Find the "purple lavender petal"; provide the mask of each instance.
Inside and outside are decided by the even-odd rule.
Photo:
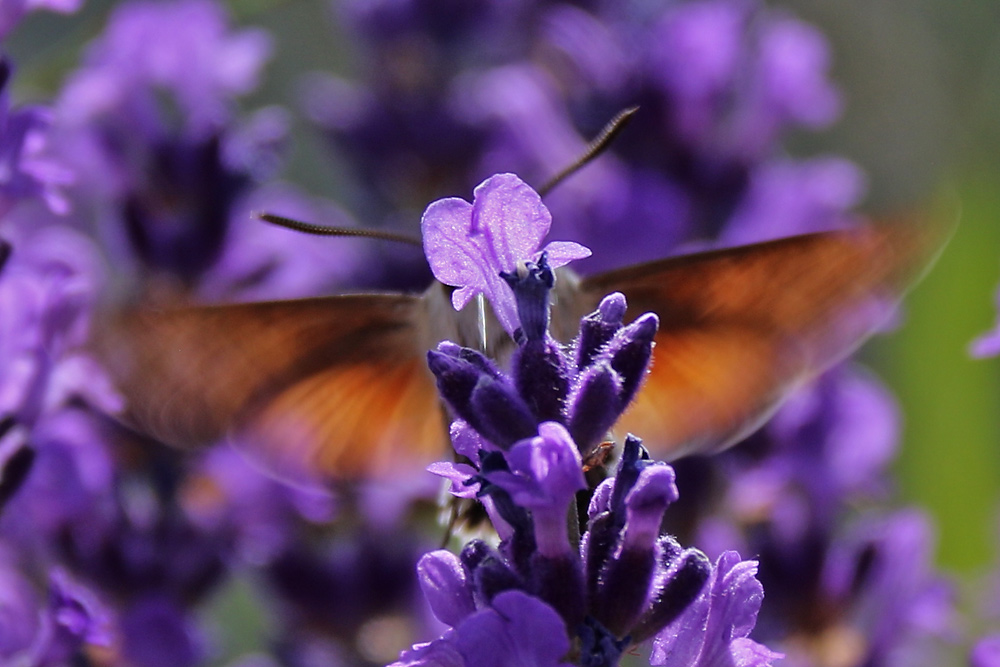
[[[573,261],[583,259],[591,256],[592,251],[584,246],[574,242],[558,241],[554,241],[549,243],[536,254],[546,253],[550,268],[557,268],[565,265]]]
[[[659,533],[663,515],[669,505],[677,500],[678,496],[674,470],[668,465],[654,465],[644,469],[635,484],[626,497],[627,519],[624,545],[633,548],[644,548],[651,549]]]
[[[454,450],[459,454],[469,459],[478,467],[480,460],[480,452],[485,449],[496,449],[466,422],[459,419],[452,423],[450,429],[450,436]]]
[[[475,190],[473,204],[457,198],[438,200],[427,207],[421,222],[425,253],[436,278],[446,284],[460,287],[451,295],[455,310],[461,309],[477,294],[484,294],[490,302],[502,326],[511,334],[518,328],[517,308],[513,293],[499,274],[515,272],[518,262],[536,259],[541,241],[547,234],[552,218],[536,192],[513,174],[498,174],[481,183]],[[556,257],[550,259],[550,267],[556,268],[590,253],[575,244],[557,243],[551,245]]]
[[[577,491],[586,487],[581,470],[582,464],[579,452],[564,426],[556,422],[544,422],[538,426],[539,436],[516,443],[506,456],[512,474],[496,473],[498,479],[492,481],[507,489],[516,503],[533,510],[565,509],[569,498]]]
[[[479,491],[480,485],[476,484],[467,485],[466,483],[478,475],[478,470],[467,464],[447,462],[436,462],[428,465],[427,470],[433,474],[451,481],[449,492],[456,497],[471,499],[475,499]]]
[[[998,324],[994,330],[986,334],[980,336],[973,340],[969,347],[969,354],[974,357],[979,358],[985,358],[994,357],[1000,354],[1000,324]]]
[[[496,472],[486,474],[489,481],[506,490],[517,505],[531,510],[535,523],[535,537],[539,553],[549,556],[565,554],[569,548],[565,517],[576,491],[586,488],[579,451],[564,427],[556,422],[544,422],[538,426],[538,436],[515,444],[506,456],[511,472]]]
[[[439,550],[423,555],[417,565],[418,579],[425,597],[436,617],[447,625],[456,626],[464,619],[476,611],[471,582],[468,579],[466,570],[457,556],[445,550]]]
[[[513,665],[528,667],[571,667],[560,660],[570,647],[563,621],[553,609],[538,599],[519,591],[508,591],[495,596],[491,607],[468,618],[456,628],[455,643],[468,664],[480,667],[506,667]]]

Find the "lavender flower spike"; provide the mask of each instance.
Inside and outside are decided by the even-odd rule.
[[[590,256],[591,250],[572,242],[551,242],[540,250],[540,244],[551,226],[551,215],[538,194],[514,174],[496,174],[476,187],[472,204],[460,198],[445,198],[432,203],[425,211],[421,224],[425,254],[436,278],[442,282],[459,288],[452,295],[453,306],[459,311],[477,294],[484,294],[490,301],[501,325],[512,335],[519,326],[516,302],[513,294],[500,273],[512,274],[524,261],[537,261],[542,252],[546,253],[549,267],[555,269],[572,261]]]

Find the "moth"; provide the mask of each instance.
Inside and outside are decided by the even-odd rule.
[[[444,454],[448,440],[447,424],[425,356],[442,339],[479,348],[479,314],[471,307],[455,313],[450,304],[448,288],[436,282],[424,294],[362,294],[247,304],[129,309],[103,321],[93,344],[127,401],[123,422],[166,443],[188,448],[228,438],[270,470],[286,478],[361,479],[415,470]],[[757,244],[669,258],[583,278],[561,269],[553,294],[552,335],[564,343],[575,333],[580,317],[594,310],[602,297],[618,290],[628,298],[628,321],[645,312],[656,312],[661,319],[651,369],[640,393],[614,430],[638,434],[655,458],[671,460],[687,454],[715,452],[728,447],[761,425],[796,388],[849,354],[885,323],[906,291],[924,273],[943,244],[940,229],[898,224],[803,235]],[[497,324],[488,325],[487,353],[502,360],[515,345]]]

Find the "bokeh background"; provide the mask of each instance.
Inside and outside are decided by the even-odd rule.
[[[957,232],[932,273],[908,298],[899,330],[868,344],[860,357],[883,377],[901,402],[905,421],[903,452],[897,463],[900,502],[924,505],[936,519],[939,532],[937,563],[971,583],[997,563],[1000,531],[1000,359],[974,360],[968,354],[969,341],[994,325],[994,293],[1000,280],[1000,3],[978,0],[796,0],[778,3],[824,30],[834,53],[833,77],[844,94],[845,110],[841,120],[830,129],[792,137],[791,154],[812,155],[835,151],[861,164],[870,179],[867,209],[876,213],[915,210],[930,216],[962,218]],[[249,108],[275,103],[298,110],[309,71],[328,71],[350,76],[357,64],[349,42],[327,0],[241,0],[228,3],[237,24],[267,27],[274,39],[274,54],[259,90],[242,102]],[[80,13],[66,17],[41,13],[30,15],[5,44],[18,69],[12,97],[19,103],[49,99],[115,4],[107,0],[87,0]],[[297,117],[290,159],[282,177],[315,194],[339,200],[351,186],[351,176],[303,118]],[[254,619],[245,615],[239,588],[220,598],[217,614],[252,630]]]

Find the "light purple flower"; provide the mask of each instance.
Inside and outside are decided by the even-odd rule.
[[[657,635],[650,661],[652,665],[675,667],[725,667],[735,665],[742,667],[765,667],[783,656],[747,638],[754,626],[763,597],[763,589],[756,577],[757,561],[741,561],[737,552],[729,551],[719,557],[705,591],[677,620]]]
[[[556,422],[544,422],[538,426],[538,436],[515,444],[505,456],[511,472],[501,471],[486,474],[486,479],[508,492],[514,503],[531,511],[535,525],[535,538],[540,555],[553,556],[569,553],[566,517],[576,492],[586,488],[580,454],[575,444],[564,426]]]
[[[589,250],[573,242],[551,242],[543,248],[539,247],[551,224],[551,216],[536,192],[513,174],[499,174],[489,178],[475,189],[473,204],[459,198],[442,199],[431,204],[424,213],[421,224],[425,253],[436,278],[442,282],[459,288],[452,294],[452,302],[456,310],[462,309],[476,294],[483,294],[489,299],[502,326],[512,335],[518,327],[517,309],[513,293],[500,276],[501,272],[513,273],[523,261],[536,261],[542,252],[546,253],[550,267],[556,268],[591,254]]]

